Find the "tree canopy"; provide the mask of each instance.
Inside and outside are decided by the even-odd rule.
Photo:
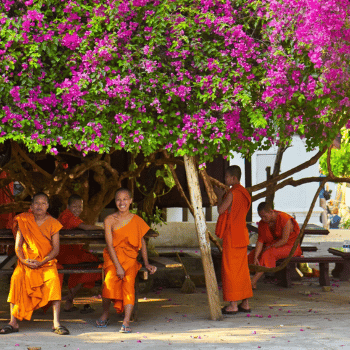
[[[349,2],[340,0],[268,0],[119,0],[44,0],[3,0],[0,5],[0,142],[10,139],[26,145],[30,151],[38,152],[44,149],[54,154],[63,149],[75,149],[86,154],[90,152],[108,153],[113,149],[124,149],[135,154],[141,151],[146,156],[163,148],[176,156],[197,154],[203,163],[218,154],[229,155],[232,150],[247,156],[259,148],[268,148],[274,143],[288,143],[292,135],[297,134],[305,138],[309,149],[331,142],[347,121],[345,112],[349,106]]]

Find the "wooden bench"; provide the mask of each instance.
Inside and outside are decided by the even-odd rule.
[[[289,289],[292,285],[292,277],[296,267],[298,263],[318,263],[320,271],[319,282],[321,286],[330,286],[329,267],[329,263],[343,264],[343,260],[341,257],[331,256],[321,256],[317,257],[292,257],[290,261],[286,267],[278,273],[281,279],[281,285]],[[284,260],[278,260],[276,263],[277,266],[281,264]]]

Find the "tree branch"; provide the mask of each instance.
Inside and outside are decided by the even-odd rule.
[[[214,194],[213,186],[211,182],[205,169],[204,170],[203,168],[199,170],[199,173],[203,180],[206,189],[207,195],[208,193],[209,201],[211,206],[215,206],[217,202],[217,197],[215,193]]]
[[[37,165],[31,158],[26,155],[16,142],[11,141],[11,145],[16,152],[22,157],[24,161],[28,163],[35,169],[47,178],[51,178],[51,174],[50,174]]]
[[[325,152],[328,148],[322,148],[324,149],[320,151],[310,159],[307,161],[285,172],[275,178],[272,179],[247,188],[247,190],[251,193],[262,189],[267,187],[272,184],[282,180],[290,176],[315,164],[319,159]]]

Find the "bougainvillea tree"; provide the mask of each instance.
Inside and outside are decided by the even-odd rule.
[[[190,161],[197,155],[200,165],[219,154],[227,156],[234,150],[248,156],[257,149],[267,148],[276,143],[287,144],[294,134],[305,138],[308,149],[329,144],[335,137],[341,127],[347,124],[347,110],[349,106],[349,2],[341,0],[236,0],[104,0],[3,0],[0,5],[0,107],[0,141],[11,140],[25,146],[32,152],[44,150],[56,155],[65,150],[75,149],[85,155],[92,153],[107,153],[115,149],[123,149],[134,154],[142,152],[146,157],[163,149],[174,156],[184,156]]]
[[[74,148],[83,152],[108,152],[113,148],[123,148],[134,153],[142,151],[146,155],[163,148],[175,155],[198,155],[204,161],[219,153],[225,155],[233,151],[247,153],[275,142],[286,142],[294,133],[305,137],[310,148],[336,135],[339,125],[344,125],[346,116],[338,112],[348,106],[348,7],[348,2],[336,0],[323,1],[233,1],[213,0],[191,1],[187,0],[165,1],[149,0],[117,1],[3,0],[0,6],[1,41],[0,46],[1,140],[10,139],[24,143],[32,152],[44,148],[55,154],[61,148]]]

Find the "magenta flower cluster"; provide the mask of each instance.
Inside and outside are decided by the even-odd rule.
[[[9,139],[22,140],[32,151],[39,151],[44,147],[56,154],[61,147],[77,149],[85,154],[89,152],[107,152],[112,148],[123,148],[131,152],[148,154],[163,148],[176,155],[197,154],[204,161],[218,154],[228,155],[233,150],[245,155],[279,142],[287,142],[295,134],[305,137],[309,148],[317,146],[322,138],[333,138],[340,126],[346,125],[346,112],[349,108],[349,71],[350,39],[349,20],[350,2],[341,0],[240,0],[234,1],[224,0],[107,0],[103,2],[95,0],[55,0],[46,3],[38,0],[21,1],[3,0],[0,5],[0,67],[1,111],[0,142]]]

